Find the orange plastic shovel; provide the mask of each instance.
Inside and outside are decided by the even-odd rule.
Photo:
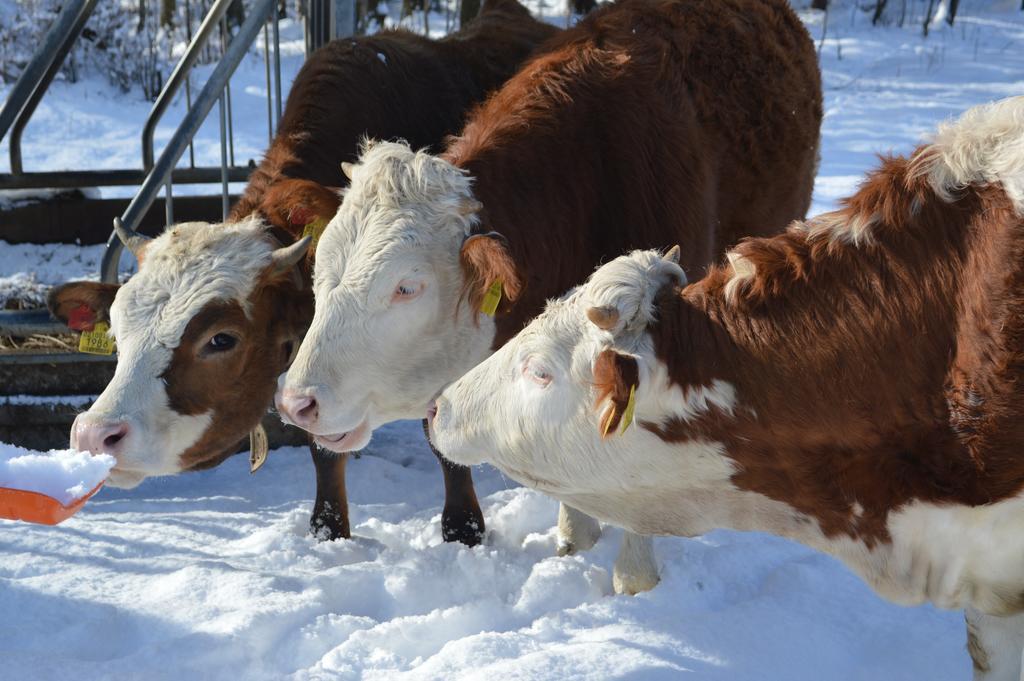
[[[37,492],[10,488],[0,487],[0,518],[47,525],[56,525],[70,517],[80,510],[91,497],[96,494],[103,485],[102,481],[93,489],[83,496],[74,500],[67,505],[50,496]]]

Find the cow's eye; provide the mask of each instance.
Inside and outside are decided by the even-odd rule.
[[[424,287],[422,283],[407,280],[403,280],[395,289],[392,298],[393,301],[403,301],[410,300],[416,297],[422,292]]]
[[[208,343],[208,349],[214,352],[222,352],[232,349],[237,343],[237,338],[227,333],[218,333],[212,337]]]
[[[548,386],[552,379],[552,375],[544,366],[531,359],[526,362],[523,369],[523,373],[525,377],[542,387]]]

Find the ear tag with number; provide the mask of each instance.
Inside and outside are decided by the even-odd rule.
[[[495,280],[490,286],[484,296],[481,304],[480,311],[485,314],[492,317],[495,315],[498,306],[502,297],[502,280]]]
[[[624,435],[633,421],[635,409],[635,384],[631,386],[627,404],[623,414],[620,435]]]
[[[263,466],[267,459],[269,447],[268,436],[261,423],[257,427],[250,432],[250,473],[254,474]]]
[[[114,352],[115,346],[114,339],[108,334],[109,326],[106,322],[97,322],[91,331],[86,331],[81,334],[79,344],[79,351],[83,353],[102,355],[110,355]]]
[[[312,238],[312,242],[310,246],[310,252],[315,252],[316,247],[319,239],[322,235],[328,223],[328,221],[321,217],[318,217],[305,225],[302,237],[311,236]]]

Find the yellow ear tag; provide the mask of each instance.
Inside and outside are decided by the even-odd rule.
[[[631,385],[630,391],[627,404],[623,414],[620,435],[624,435],[633,421],[635,409],[635,385]]]
[[[485,314],[492,317],[495,315],[497,308],[502,296],[502,280],[495,280],[490,286],[484,296],[481,304],[480,311]]]
[[[250,432],[250,473],[254,475],[263,465],[266,462],[269,448],[268,436],[262,424],[258,424],[255,429]]]
[[[312,242],[310,246],[310,252],[315,252],[316,247],[319,239],[322,235],[328,223],[328,221],[321,217],[319,217],[306,224],[302,237],[311,236],[312,238]]]
[[[611,411],[606,420],[602,433],[602,438],[606,438],[608,434],[611,424],[614,420],[616,409],[613,402],[610,406]]]
[[[115,346],[114,339],[108,334],[109,326],[106,322],[97,322],[92,331],[83,332],[80,337],[79,346],[79,351],[83,353],[102,355],[110,355],[114,352]]]

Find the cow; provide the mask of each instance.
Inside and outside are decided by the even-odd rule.
[[[77,417],[70,434],[73,448],[112,454],[117,460],[109,484],[129,488],[147,477],[213,467],[232,454],[271,404],[277,376],[285,369],[312,316],[309,260],[302,257],[309,239],[297,246],[304,232],[314,232],[335,214],[340,201],[337,188],[347,183],[339,165],[355,158],[362,136],[408,139],[419,145],[439,146],[446,135],[459,131],[468,108],[510,77],[524,59],[558,30],[535,20],[514,0],[488,0],[478,18],[461,31],[438,42],[400,30],[332,42],[311,56],[295,79],[278,132],[226,224],[179,224],[152,241],[124,232],[122,237],[140,260],[139,273],[122,286],[76,281],[53,290],[49,308],[61,319],[84,309],[90,322],[108,320],[118,344],[119,359],[114,379],[90,409]],[[311,447],[316,468],[317,497],[310,525],[316,535],[326,539],[350,536],[345,491],[345,457]],[[445,539],[476,543],[479,533],[465,528],[483,520],[468,471],[444,462],[446,504],[443,524]]]
[[[486,459],[514,479],[634,532],[691,536],[717,528],[766,531],[787,537],[836,556],[882,595],[901,604],[933,603],[942,608],[965,608],[976,680],[1019,680],[1024,636],[1024,107],[1024,96],[972,108],[907,157],[886,157],[839,210],[791,225],[783,235],[745,240],[700,280],[690,284],[678,261],[678,252],[637,251],[605,264],[583,285],[553,303],[514,339],[443,392],[435,404],[431,424],[433,442],[453,461],[470,466]]]
[[[581,280],[599,262],[631,248],[659,246],[678,241],[688,245],[685,267],[696,273],[742,235],[775,233],[807,212],[814,178],[822,104],[815,50],[806,30],[784,0],[626,0],[597,10],[554,40],[472,115],[465,128],[440,156],[394,142],[369,143],[357,164],[345,167],[352,177],[342,204],[320,240],[317,252],[314,319],[291,367],[280,383],[276,401],[281,416],[314,434],[317,443],[336,452],[364,448],[376,427],[396,419],[421,418],[439,391],[489,355],[541,310],[545,300]],[[562,554],[590,547],[600,531],[595,521],[563,507],[559,523]],[[619,567],[639,561],[645,544],[630,539]],[[651,586],[629,583],[628,570],[617,570],[617,590],[631,592]]]

